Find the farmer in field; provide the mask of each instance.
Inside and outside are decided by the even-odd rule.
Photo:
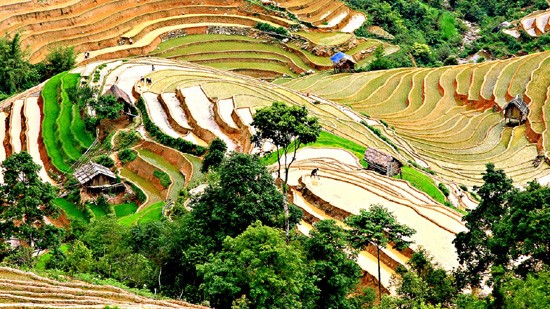
[[[318,176],[318,172],[319,168],[314,168],[311,172],[310,176],[311,178],[316,177],[314,178],[320,179],[319,174]]]

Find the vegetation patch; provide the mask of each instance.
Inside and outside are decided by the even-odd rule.
[[[115,213],[117,218],[119,218],[127,216],[133,214],[137,211],[138,207],[135,203],[125,203],[123,204],[119,204],[114,206]]]
[[[181,152],[200,156],[204,154],[206,150],[205,148],[191,143],[181,138],[174,138],[166,134],[159,129],[149,117],[143,98],[140,97],[138,100],[136,105],[140,111],[142,115],[145,128],[158,142],[162,144],[175,149]]]
[[[172,182],[170,177],[166,172],[159,170],[155,170],[153,173],[154,176],[159,180],[161,184],[164,188],[168,188]]]
[[[162,216],[162,209],[165,203],[161,201],[154,204],[146,208],[139,212],[119,219],[118,223],[123,225],[128,226],[134,225],[140,223],[144,223],[154,221],[159,221]]]
[[[387,137],[381,132],[381,130],[370,125],[366,122],[362,120],[361,123],[374,133],[374,134],[387,143],[396,150],[398,150],[398,147]]]
[[[79,220],[82,221],[86,221],[86,217],[82,211],[74,204],[62,198],[57,198],[53,200],[53,204],[62,209],[71,221]]]
[[[134,150],[129,148],[126,148],[118,152],[118,157],[120,161],[124,164],[131,162],[136,159],[137,155],[137,151]]]
[[[56,122],[56,135],[60,145],[70,160],[71,161],[76,161],[81,156],[83,149],[75,137],[75,134],[71,131],[73,120],[72,122],[73,114],[73,106],[67,93],[66,89],[74,87],[78,84],[80,74],[66,74],[61,78],[60,108],[59,115]]]
[[[411,167],[403,166],[401,170],[401,175],[396,175],[395,178],[404,180],[408,181],[411,185],[419,190],[424,192],[438,202],[444,204],[446,200],[444,194],[440,190],[433,180],[429,177]]]

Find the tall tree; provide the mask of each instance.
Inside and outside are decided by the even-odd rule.
[[[318,278],[316,285],[319,290],[319,297],[315,304],[316,308],[352,308],[351,299],[347,297],[355,290],[360,281],[362,274],[361,269],[356,262],[356,252],[351,250],[347,241],[347,235],[344,229],[336,224],[335,220],[323,220],[314,224],[314,228],[310,233],[310,237],[304,241],[304,246],[307,258],[310,262],[314,277]]]
[[[190,206],[193,210],[190,214],[193,223],[203,234],[213,238],[219,245],[228,236],[234,237],[240,234],[251,224],[258,220],[269,226],[281,226],[281,218],[283,214],[282,197],[266,167],[260,162],[256,156],[238,153],[232,153],[221,165],[219,169],[219,181],[210,184],[201,196],[191,201]]]
[[[62,72],[67,71],[73,68],[76,62],[76,56],[73,47],[58,46],[54,48],[50,51],[46,57],[45,66],[47,77],[50,77]]]
[[[312,282],[315,278],[308,276],[308,266],[299,247],[292,244],[286,245],[284,235],[276,229],[264,226],[259,221],[247,228],[245,232],[235,238],[229,237],[225,239],[222,251],[212,256],[210,262],[197,266],[198,270],[204,277],[204,282],[200,287],[215,308],[228,308],[243,295],[247,299],[251,308],[294,308],[309,307],[318,292]]]
[[[0,38],[0,95],[10,95],[18,91],[29,88],[39,81],[40,77],[36,69],[27,61],[25,53],[21,48],[20,35],[16,34],[11,40],[7,38]],[[4,98],[0,98],[1,101]]]
[[[252,140],[256,146],[260,147],[266,140],[275,146],[277,151],[278,173],[278,178],[281,179],[281,155],[284,159],[284,179],[282,188],[283,194],[283,203],[285,214],[285,234],[288,242],[289,238],[290,225],[289,220],[290,216],[286,193],[288,178],[288,172],[292,164],[295,160],[297,151],[301,146],[310,143],[315,142],[320,134],[321,127],[316,117],[309,116],[307,109],[303,106],[290,106],[280,102],[274,102],[271,106],[259,109],[254,116],[251,125],[256,129],[257,133],[252,136]],[[289,153],[293,156],[289,159]],[[282,148],[282,154],[279,152]]]
[[[382,292],[381,284],[380,257],[380,250],[392,242],[398,250],[402,250],[408,247],[411,242],[409,239],[416,231],[405,225],[400,224],[392,213],[382,206],[377,204],[372,204],[369,210],[361,209],[359,215],[351,215],[345,219],[345,223],[351,227],[350,234],[351,245],[358,249],[363,250],[370,245],[375,246],[377,250],[378,272],[378,278],[379,300],[381,300]]]
[[[217,168],[222,162],[224,158],[225,154],[227,150],[227,146],[225,142],[219,138],[217,136],[211,143],[209,147],[208,152],[204,157],[203,164],[201,168],[201,172],[206,173],[211,168]]]
[[[486,171],[483,175],[484,184],[476,190],[481,199],[481,203],[462,218],[469,231],[459,233],[453,242],[457,250],[459,261],[461,265],[456,275],[458,286],[463,287],[468,284],[474,287],[478,287],[481,285],[483,278],[487,276],[488,272],[496,257],[491,251],[489,243],[493,240],[493,229],[495,225],[499,223],[506,212],[506,208],[505,204],[509,193],[512,188],[512,180],[507,177],[503,170],[496,170],[494,164],[489,163],[486,167]]]
[[[32,161],[32,157],[26,152],[21,152],[12,155],[2,162],[2,168],[4,175],[4,183],[0,188],[0,239],[5,241],[11,238],[18,239],[30,247],[39,250],[55,246],[59,243],[59,236],[62,231],[46,223],[45,217],[55,217],[59,214],[59,210],[52,202],[56,195],[56,191],[53,186],[40,180],[37,173],[41,167]]]

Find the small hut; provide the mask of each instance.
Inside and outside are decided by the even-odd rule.
[[[369,164],[368,170],[372,170],[384,175],[391,177],[401,172],[402,163],[398,160],[388,154],[373,148],[369,147],[365,152],[364,157],[365,161]]]
[[[517,96],[509,102],[505,107],[504,112],[505,123],[511,126],[515,126],[523,124],[527,119],[529,112],[529,108],[527,104],[521,99],[519,95],[515,95]]]
[[[78,170],[75,171],[74,176],[77,180],[81,186],[85,187],[89,191],[95,191],[99,192],[107,190],[112,190],[110,189],[118,187],[122,184],[117,182],[116,175],[112,172],[106,167],[102,165],[92,162],[82,165]]]
[[[353,57],[346,54],[342,52],[338,52],[335,54],[330,58],[333,64],[334,71],[337,73],[342,72],[352,72],[355,70],[355,66],[356,62]]]

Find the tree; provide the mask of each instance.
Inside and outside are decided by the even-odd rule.
[[[352,246],[363,251],[368,245],[373,245],[377,248],[378,271],[378,276],[379,300],[381,300],[382,290],[381,288],[380,253],[381,248],[385,248],[391,241],[399,251],[408,247],[412,241],[408,240],[416,231],[405,225],[399,224],[394,215],[381,205],[373,204],[369,210],[361,209],[359,215],[351,215],[345,219],[345,223],[351,227],[350,234],[350,239]]]
[[[45,217],[57,217],[59,210],[52,202],[57,197],[55,188],[51,185],[40,180],[37,173],[41,167],[32,161],[32,157],[26,152],[21,152],[12,155],[2,162],[2,167],[4,175],[4,183],[0,188],[1,199],[0,204],[0,239],[4,241],[14,238],[18,239],[31,248],[40,250],[54,247],[59,244],[59,238],[63,231],[45,223]]]
[[[252,136],[252,141],[255,145],[260,147],[266,141],[276,146],[278,167],[278,177],[280,180],[281,162],[281,154],[284,158],[284,168],[285,174],[282,187],[283,195],[283,204],[285,215],[285,234],[288,242],[289,238],[290,225],[289,221],[290,215],[286,194],[288,178],[288,172],[292,164],[295,160],[297,150],[303,145],[310,143],[315,142],[320,134],[321,127],[316,117],[310,117],[305,106],[289,106],[280,102],[274,102],[270,107],[266,107],[258,110],[254,116],[251,125],[255,128],[257,133]],[[290,151],[293,157],[289,160],[288,155]]]
[[[501,294],[504,295],[504,308],[548,308],[548,304],[550,304],[550,289],[547,288],[550,286],[550,271],[542,271],[536,274],[529,274],[525,279],[513,278],[508,278],[501,288]]]
[[[16,33],[12,40],[5,38],[0,38],[0,100],[14,93],[31,87],[39,81],[40,77],[35,67],[34,67],[27,61],[25,52],[21,49],[20,34]]]
[[[235,238],[228,237],[224,241],[222,251],[212,256],[210,262],[197,266],[198,272],[204,276],[204,283],[200,286],[212,306],[218,308],[228,308],[243,295],[248,299],[251,308],[295,308],[308,307],[309,302],[312,302],[317,291],[313,283],[314,278],[307,275],[308,266],[299,247],[291,244],[287,245],[283,234],[276,229],[264,226],[259,221],[247,228],[245,232]]]
[[[219,169],[219,181],[210,184],[201,196],[191,201],[190,206],[193,210],[190,214],[192,218],[193,225],[204,235],[211,237],[218,245],[228,236],[235,237],[241,233],[251,224],[258,220],[269,226],[281,226],[281,218],[283,214],[282,197],[266,167],[260,162],[256,156],[238,153],[232,153],[222,164]]]
[[[68,47],[58,46],[50,51],[46,57],[45,65],[46,73],[48,78],[62,72],[67,71],[73,68],[76,62],[75,60],[76,56],[73,47]]]
[[[310,233],[310,237],[304,241],[304,247],[307,258],[310,262],[314,278],[318,278],[316,285],[319,290],[319,297],[315,304],[316,308],[352,308],[351,299],[347,297],[356,289],[362,275],[361,269],[356,262],[356,252],[350,250],[347,240],[347,235],[344,229],[336,224],[335,220],[323,220],[314,224],[314,228]]]
[[[512,180],[506,177],[504,171],[500,170],[496,170],[494,164],[489,163],[486,167],[486,171],[483,175],[484,184],[479,188],[477,188],[477,192],[481,199],[481,203],[462,218],[468,231],[459,233],[453,242],[457,251],[459,259],[460,267],[456,274],[459,287],[463,287],[468,284],[474,287],[479,287],[483,278],[488,274],[487,272],[494,261],[496,257],[491,251],[489,245],[493,238],[493,227],[500,222],[506,211],[505,203],[508,195],[512,187]]]
[[[227,147],[226,143],[222,140],[220,138],[216,137],[211,143],[207,154],[205,155],[201,169],[201,172],[205,173],[208,172],[209,168],[217,168],[222,162],[225,156],[225,152],[227,151]]]
[[[119,118],[122,111],[124,107],[124,104],[118,101],[115,96],[109,95],[104,96],[100,96],[97,100],[90,101],[90,103],[95,112],[96,112],[97,118],[101,119],[105,119],[105,118],[113,120]]]

